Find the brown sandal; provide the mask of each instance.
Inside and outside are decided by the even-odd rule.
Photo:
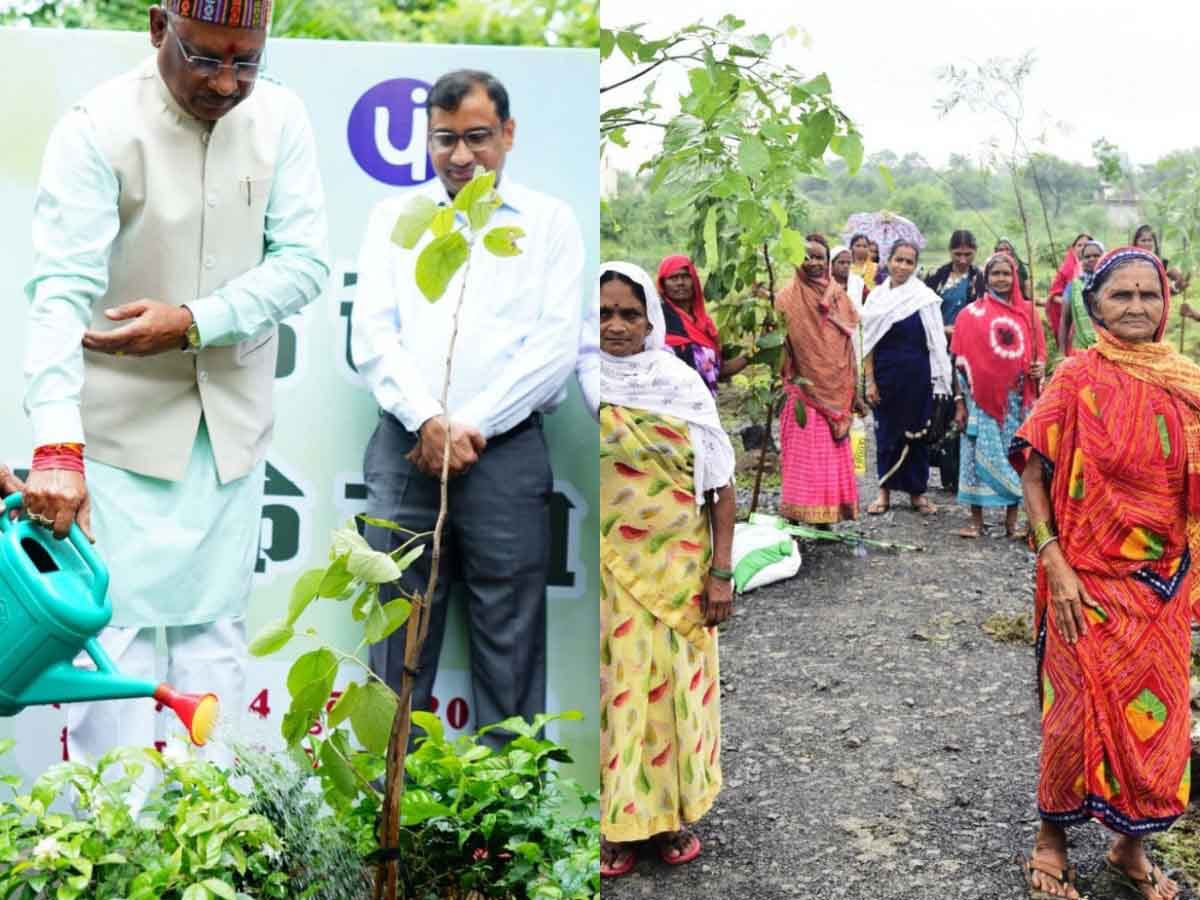
[[[923,493],[918,499],[912,499],[912,508],[922,515],[927,516],[937,514],[937,508],[928,499]]]
[[[1152,863],[1146,878],[1135,877],[1130,871],[1114,863],[1106,856],[1106,869],[1111,877],[1119,883],[1144,898],[1151,896],[1144,889],[1149,888],[1155,898],[1160,895],[1159,887],[1161,881],[1166,880],[1166,876],[1159,867]],[[1177,888],[1174,897],[1180,896]]]
[[[1040,861],[1036,857],[1032,858],[1022,855],[1022,868],[1029,894],[1030,900],[1075,900],[1080,896],[1075,884],[1076,876],[1076,870],[1074,866],[1069,866],[1065,869],[1059,869],[1054,864]],[[1053,894],[1034,886],[1034,872],[1037,872],[1058,882],[1065,891],[1070,890],[1075,892],[1075,898],[1071,898],[1068,893]]]

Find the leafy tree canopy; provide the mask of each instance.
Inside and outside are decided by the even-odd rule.
[[[596,47],[599,30],[596,0],[276,0],[272,29],[273,36],[347,40],[575,47]],[[144,30],[147,26],[148,0],[0,0],[0,24],[120,30]]]

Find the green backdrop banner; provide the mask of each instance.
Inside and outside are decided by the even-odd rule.
[[[378,414],[349,357],[349,323],[355,295],[355,261],[369,210],[376,201],[435,177],[425,153],[427,125],[423,104],[429,86],[442,72],[461,67],[486,69],[507,84],[518,129],[504,172],[514,179],[567,201],[579,219],[586,240],[588,287],[598,264],[598,54],[593,51],[273,40],[265,61],[271,73],[301,95],[312,118],[327,198],[333,273],[325,295],[281,327],[275,438],[268,460],[255,588],[248,619],[249,634],[284,613],[294,579],[306,569],[326,564],[329,532],[365,507],[361,456]],[[17,139],[0,142],[0,318],[6,353],[0,356],[0,459],[16,470],[27,466],[31,451],[29,430],[22,409],[22,361],[27,313],[23,290],[31,262],[30,217],[44,143],[57,118],[93,86],[134,66],[151,51],[146,34],[0,29],[0,75],[19,88],[0,93],[0,119]],[[555,735],[571,747],[576,761],[569,772],[593,787],[598,782],[598,497],[595,427],[572,383],[570,398],[545,424],[555,473],[549,602],[549,710],[580,709],[587,718],[557,727]],[[278,727],[289,702],[284,679],[292,658],[312,644],[299,638],[280,656],[250,662],[246,700],[224,727],[267,746],[281,746]],[[439,713],[452,733],[486,723],[474,723],[467,670],[468,651],[460,603],[455,600],[435,691]],[[65,753],[65,712],[54,708],[32,708],[11,719],[0,719],[0,736],[17,736],[16,762],[23,775],[34,776]],[[315,603],[300,622],[345,649],[353,649],[362,635],[346,604]],[[592,302],[587,289],[584,298],[564,298],[564,302]]]

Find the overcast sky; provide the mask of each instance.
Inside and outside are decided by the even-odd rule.
[[[934,73],[941,66],[998,56],[1013,57],[1033,48],[1038,59],[1026,88],[1026,130],[1031,137],[1048,126],[1045,149],[1067,159],[1093,164],[1092,141],[1105,136],[1137,163],[1150,163],[1172,150],[1200,146],[1200,52],[1200,9],[1194,3],[1147,0],[1135,4],[1070,0],[965,5],[944,0],[771,3],[764,0],[702,0],[657,4],[639,0],[601,0],[601,22],[608,29],[645,21],[644,37],[661,37],[697,19],[713,24],[726,12],[735,11],[753,33],[779,34],[796,24],[810,36],[808,49],[797,38],[777,58],[811,75],[824,70],[831,79],[834,99],[855,121],[863,135],[867,154],[886,148],[900,155],[918,151],[934,164],[942,164],[952,151],[979,158],[991,138],[1007,134],[1003,120],[960,110],[940,120],[932,103],[946,91]],[[606,150],[607,164],[631,170],[652,152],[657,128],[631,133],[631,148]],[[686,80],[676,72],[660,80],[659,101],[674,112]],[[634,71],[617,50],[602,69],[602,85],[614,82]],[[637,99],[643,87],[604,93],[603,107]]]

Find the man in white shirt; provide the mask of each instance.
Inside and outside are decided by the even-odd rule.
[[[63,537],[74,520],[91,536],[111,572],[112,625],[100,640],[126,676],[168,680],[185,691],[213,690],[234,715],[240,712],[246,652],[244,622],[258,546],[266,454],[272,432],[277,323],[319,296],[328,274],[324,201],[311,126],[300,98],[258,72],[270,19],[270,2],[221,4],[165,0],[149,10],[150,41],[157,51],[135,69],[96,87],[58,122],[46,147],[33,218],[33,272],[25,288],[31,304],[25,399],[36,448],[25,497],[28,516]],[[115,744],[149,747],[159,735],[154,705],[144,700],[72,705],[68,711],[68,747],[73,760],[94,761]],[[159,630],[165,630],[166,673],[156,664]]]
[[[419,189],[440,203],[449,203],[480,165],[497,174],[497,189],[503,201],[488,227],[514,225],[524,230],[519,257],[499,258],[477,246],[470,261],[468,288],[460,320],[448,402],[451,460],[448,518],[435,605],[413,697],[414,709],[429,709],[445,625],[448,591],[458,586],[467,594],[475,722],[483,726],[513,715],[531,717],[545,708],[546,583],[549,555],[549,506],[554,484],[540,421],[562,402],[578,350],[584,253],[579,224],[565,203],[512,182],[502,172],[516,132],[505,87],[489,73],[462,69],[440,77],[428,96],[430,157],[439,180]],[[408,252],[389,239],[397,218],[412,193],[381,201],[373,210],[359,259],[357,292],[352,321],[352,354],[381,409],[381,420],[367,447],[364,464],[369,514],[417,532],[432,532],[439,505],[439,480],[447,426],[440,405],[452,316],[465,272],[460,269],[439,303],[428,303],[415,286],[413,266],[425,240]],[[405,666],[402,630],[372,649],[372,667],[397,687]],[[423,592],[429,580],[429,553],[405,573],[403,588],[410,593]],[[366,536],[378,550],[394,550],[405,536],[372,526]]]

